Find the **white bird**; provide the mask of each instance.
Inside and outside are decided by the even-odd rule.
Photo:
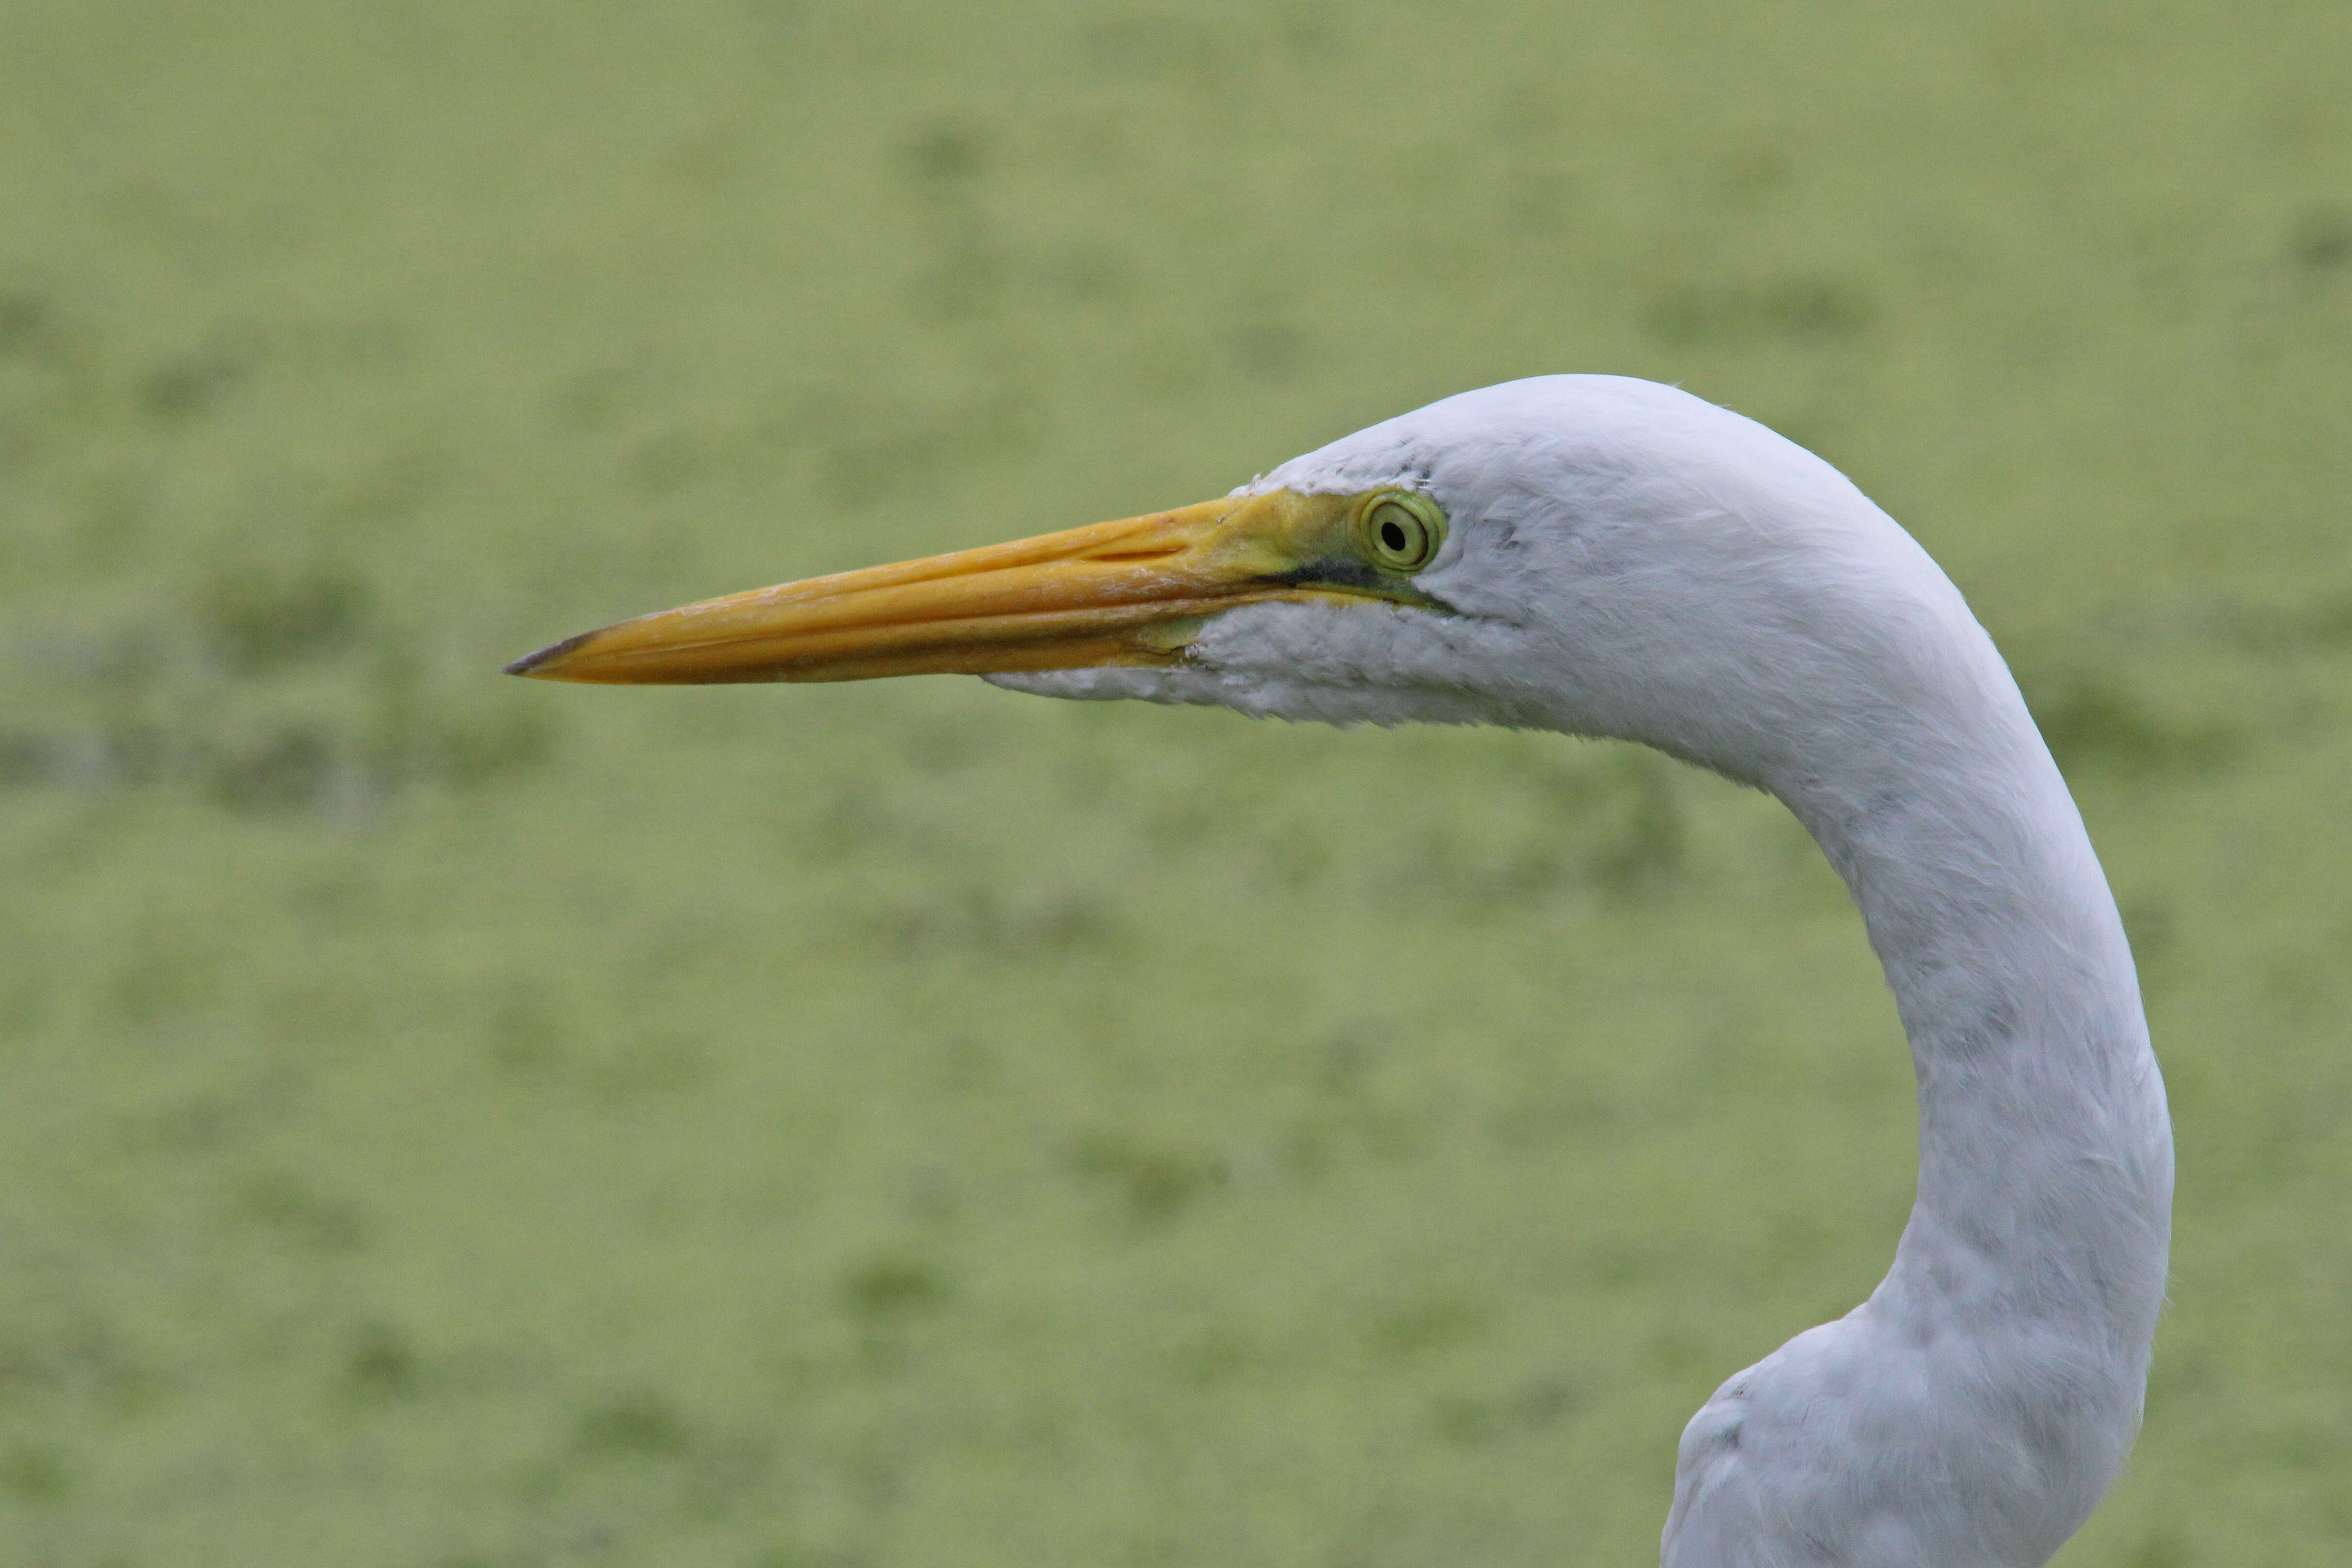
[[[1301,721],[1500,724],[1641,742],[1777,795],[1811,831],[1853,894],[1898,1004],[1919,1083],[1917,1196],[1889,1272],[1865,1302],[1727,1380],[1685,1429],[1662,1550],[1665,1568],[2024,1568],[2043,1563],[2082,1523],[2119,1468],[2137,1432],[2166,1274],[2173,1171],[2168,1114],[2121,921],[2075,806],[2005,664],[1950,581],[1903,530],[1830,465],[1759,425],[1668,386],[1608,376],[1546,376],[1465,393],[1345,437],[1202,506],[727,597],[592,632],[516,662],[515,673],[584,681],[825,680],[956,670],[1039,695],[1216,705]]]

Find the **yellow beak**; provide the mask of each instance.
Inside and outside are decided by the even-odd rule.
[[[844,680],[922,673],[988,673],[1176,663],[1206,618],[1248,602],[1373,596],[1418,600],[1410,590],[1370,582],[1346,544],[1353,499],[1276,492],[1222,500],[987,547],[737,594],[646,616],[567,639],[509,665],[509,673],[567,681],[642,684]]]

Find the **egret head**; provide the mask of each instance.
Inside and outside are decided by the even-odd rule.
[[[1219,705],[1252,714],[1336,722],[1485,722],[1636,739],[1761,783],[1785,743],[1824,715],[1790,712],[1790,694],[1843,689],[1860,701],[1903,699],[1908,624],[1968,618],[1956,593],[1921,551],[1830,466],[1757,424],[1668,386],[1625,378],[1575,375],[1513,382],[1446,399],[1301,456],[1216,501],[992,547],[740,594],[647,616],[557,644],[509,668],[544,679],[633,683],[839,679],[958,671],[1039,695]]]

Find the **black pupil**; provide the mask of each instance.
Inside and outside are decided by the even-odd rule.
[[[1407,543],[1407,534],[1402,525],[1393,520],[1388,520],[1381,524],[1380,532],[1382,542],[1392,552],[1403,553]]]

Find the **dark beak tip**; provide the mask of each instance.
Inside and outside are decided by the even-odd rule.
[[[593,632],[580,634],[522,657],[503,667],[503,672],[513,676],[550,678],[541,674],[543,668],[578,648],[593,636]]]

